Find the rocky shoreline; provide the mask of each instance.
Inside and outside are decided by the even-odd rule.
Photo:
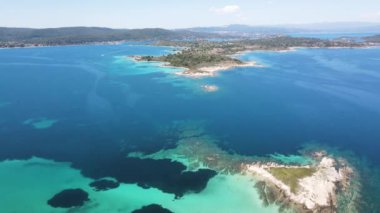
[[[200,168],[209,168],[222,174],[231,175],[241,175],[252,179],[252,190],[257,190],[265,206],[274,204],[285,210],[291,210],[298,213],[320,212],[329,213],[334,213],[340,208],[339,197],[350,197],[350,201],[351,209],[355,209],[355,203],[359,197],[353,196],[348,196],[352,187],[351,184],[356,176],[356,170],[344,158],[332,156],[322,149],[309,150],[308,153],[302,153],[299,155],[311,160],[306,165],[282,163],[282,162],[270,157],[243,156],[229,153],[221,149],[216,143],[215,139],[206,134],[200,128],[191,125],[179,128],[186,128],[179,133],[181,135],[176,148],[162,151],[149,155],[142,155],[138,153],[131,153],[130,155],[135,157],[159,159],[169,159],[180,162],[186,165],[190,171],[195,171]]]
[[[335,212],[338,207],[337,202],[337,194],[339,189],[342,194],[348,187],[353,173],[353,169],[345,163],[339,162],[342,164],[338,166],[338,162],[333,158],[326,155],[318,157],[318,163],[314,166],[287,166],[274,163],[268,163],[262,164],[260,163],[248,164],[244,166],[243,171],[248,175],[253,175],[259,182],[255,185],[259,190],[262,197],[267,204],[274,203],[283,205],[285,207],[291,207],[298,212]],[[293,192],[289,186],[269,172],[271,168],[284,168],[288,169],[297,168],[314,168],[315,172],[310,176],[305,177],[298,180],[298,186],[297,191]],[[321,154],[317,152],[313,154]]]

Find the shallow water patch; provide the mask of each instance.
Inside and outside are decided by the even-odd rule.
[[[10,104],[11,106],[11,102],[7,102],[5,101],[1,102],[0,100],[0,108],[4,108],[9,106]]]
[[[58,122],[58,120],[46,118],[44,117],[40,117],[42,118],[29,119],[24,121],[23,124],[26,125],[31,125],[33,128],[38,129],[47,129],[51,127]]]
[[[133,59],[127,56],[114,56],[115,59],[111,65],[109,71],[110,69],[110,74],[121,75],[141,75],[153,73],[173,73],[177,72],[182,71],[182,69],[173,67],[165,66],[165,63],[157,62],[146,62],[142,61],[140,62]]]

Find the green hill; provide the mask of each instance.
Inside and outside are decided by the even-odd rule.
[[[60,45],[81,44],[97,42],[120,41],[137,41],[158,40],[195,39],[209,36],[209,34],[192,32],[183,30],[184,31],[174,31],[157,28],[141,29],[116,29],[93,27],[68,27],[64,28],[33,29],[25,28],[0,28],[0,47],[28,46],[39,45]]]

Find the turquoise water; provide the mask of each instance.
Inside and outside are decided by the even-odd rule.
[[[244,67],[222,72],[214,78],[196,79],[185,78],[174,74],[181,69],[164,67],[157,63],[136,63],[127,57],[133,55],[161,55],[176,50],[172,48],[125,44],[110,46],[81,46],[16,49],[0,49],[0,175],[0,192],[11,195],[5,200],[0,200],[0,209],[6,212],[22,212],[26,209],[35,209],[39,212],[65,212],[65,209],[54,209],[45,203],[55,194],[67,188],[81,188],[87,192],[91,201],[82,207],[74,208],[78,212],[131,211],[156,202],[175,212],[188,212],[190,206],[200,212],[208,212],[212,209],[223,209],[227,212],[248,212],[252,209],[261,212],[278,212],[278,206],[264,207],[253,187],[254,181],[237,175],[215,174],[198,171],[187,175],[196,177],[197,183],[187,185],[182,182],[169,182],[184,178],[185,165],[168,161],[153,161],[125,158],[131,152],[155,153],[161,150],[174,148],[178,139],[179,123],[186,121],[196,121],[204,124],[208,135],[212,135],[222,149],[239,155],[269,157],[285,163],[302,164],[310,160],[298,155],[305,144],[312,143],[342,155],[348,152],[351,159],[362,168],[363,177],[370,181],[363,182],[363,211],[378,211],[378,206],[374,203],[379,197],[378,171],[380,164],[378,155],[380,136],[380,49],[301,49],[291,52],[252,52],[240,57],[244,60],[257,60],[264,68]],[[106,177],[116,179],[122,183],[119,188],[103,192],[95,192],[87,185],[94,180]],[[212,93],[204,92],[201,86],[206,84],[219,86],[219,91]],[[195,127],[190,134],[200,134]],[[182,195],[178,200],[175,195]]]

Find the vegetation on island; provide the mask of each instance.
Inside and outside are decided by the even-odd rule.
[[[292,37],[288,36],[269,36],[265,38],[253,39],[227,40],[220,42],[209,41],[205,40],[191,41],[171,41],[167,40],[158,42],[157,46],[158,45],[165,46],[171,46],[186,47],[199,50],[206,51],[211,51],[215,53],[222,54],[234,54],[241,51],[254,50],[286,50],[293,47],[318,48],[345,47],[360,47],[368,45],[362,42],[357,42],[349,40],[338,39],[332,40],[328,40],[313,38]]]
[[[297,190],[299,180],[303,178],[308,177],[312,175],[316,172],[316,168],[309,168],[297,167],[293,168],[281,167],[274,167],[269,169],[269,172],[276,178],[284,183],[289,186],[292,192],[295,193]]]
[[[168,62],[171,66],[180,67],[184,67],[190,69],[194,71],[201,67],[208,66],[218,65],[218,64],[222,63],[243,64],[240,60],[223,55],[212,53],[198,49],[187,49],[180,52],[172,54],[157,57],[149,56],[144,56],[140,57],[140,60],[145,61],[155,61]]]

